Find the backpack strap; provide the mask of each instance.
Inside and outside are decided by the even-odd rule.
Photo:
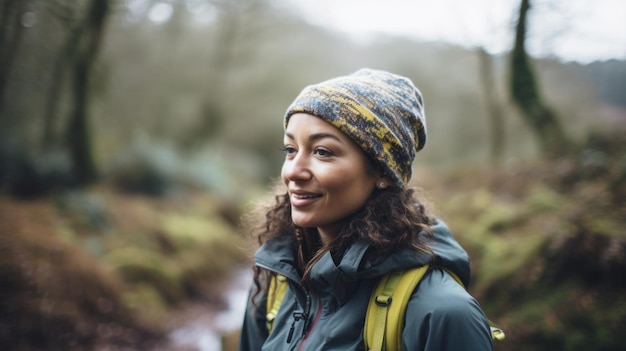
[[[266,307],[266,320],[268,332],[270,334],[273,328],[273,323],[277,315],[285,295],[288,287],[287,279],[284,275],[276,274],[271,276],[270,280],[270,284],[268,290],[268,295]]]
[[[371,351],[394,350],[401,350],[401,345],[402,333],[404,325],[404,316],[408,302],[415,288],[430,266],[426,265],[425,266],[413,268],[402,271],[396,271],[386,274],[378,284],[370,299],[367,310],[364,332],[365,350]],[[391,314],[395,318],[388,318]]]
[[[364,333],[365,350],[371,351],[394,350],[401,350],[402,333],[407,305],[417,285],[429,268],[429,265],[406,270],[390,272],[381,278],[375,290],[371,295],[366,314]],[[272,331],[274,322],[288,288],[287,278],[282,275],[271,275],[266,308],[266,319],[268,334]],[[494,341],[504,340],[505,336],[504,332],[488,320],[491,330],[491,336]],[[449,274],[462,286],[464,285],[457,275],[449,269],[443,269]],[[395,318],[387,318],[391,315]]]
[[[370,298],[365,321],[364,333],[365,351],[383,351],[402,350],[401,342],[407,305],[417,285],[430,267],[426,264],[425,266],[399,271],[393,271],[382,277]],[[504,340],[505,336],[504,331],[496,327],[488,320],[490,327],[492,340],[497,341]],[[456,273],[446,268],[442,268],[460,285],[464,287],[463,283]]]

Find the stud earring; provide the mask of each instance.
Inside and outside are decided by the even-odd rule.
[[[381,189],[385,189],[387,186],[386,182],[383,180],[381,180],[378,184],[378,188]]]

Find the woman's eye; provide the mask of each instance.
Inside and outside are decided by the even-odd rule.
[[[329,150],[321,148],[319,148],[315,150],[315,154],[316,154],[322,157],[328,157],[333,155],[333,153]]]
[[[282,149],[285,154],[288,155],[292,154],[296,152],[295,148],[290,146],[284,146]]]

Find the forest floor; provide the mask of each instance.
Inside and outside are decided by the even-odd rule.
[[[43,198],[24,200],[0,196],[0,298],[2,309],[0,316],[0,349],[23,350],[191,350],[184,342],[176,343],[169,335],[184,326],[177,321],[196,319],[197,313],[190,306],[217,314],[227,303],[224,289],[231,277],[234,268],[246,265],[249,251],[246,243],[232,219],[234,209],[206,194],[190,192],[159,198],[121,193],[104,186]]]
[[[248,267],[252,244],[237,223],[244,206],[230,203],[200,191],[184,191],[156,197],[119,192],[104,183],[88,189],[21,201],[6,195],[0,197],[0,349],[15,350],[202,350],[217,338],[225,351],[236,349],[236,327],[222,328],[242,306],[230,306],[229,295],[243,294],[241,267]],[[417,185],[427,190],[423,195],[433,203],[433,212],[445,220],[472,258],[473,280],[469,289],[495,323],[506,331],[507,337],[495,349],[518,350],[622,350],[621,334],[626,328],[626,183],[626,144],[622,138],[592,140],[574,156],[550,162],[543,161],[510,163],[497,167],[471,167],[436,175],[426,170],[416,168]],[[197,325],[215,329],[220,333],[209,337]]]
[[[469,290],[479,301],[491,319],[506,331],[506,340],[496,345],[496,350],[621,350],[620,331],[626,329],[626,183],[626,136],[618,135],[612,138],[590,138],[585,145],[567,157],[555,160],[511,163],[496,167],[457,169],[443,177],[437,177],[425,171],[420,174],[437,214],[447,221],[456,237],[469,252],[472,259],[472,282]]]

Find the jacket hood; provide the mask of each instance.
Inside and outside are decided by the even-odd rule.
[[[431,246],[435,256],[433,262],[431,262],[431,266],[442,267],[448,269],[455,273],[461,280],[466,288],[469,286],[471,273],[470,268],[470,259],[467,253],[455,239],[447,226],[443,221],[437,219],[436,223],[433,227],[434,238]]]
[[[384,258],[374,259],[372,255],[367,255],[370,245],[360,241],[354,243],[346,252],[340,262],[336,263],[328,251],[313,268],[311,272],[311,280],[317,286],[322,287],[326,285],[333,286],[338,283],[347,283],[362,279],[372,279],[380,277],[390,271],[420,266],[427,264],[448,269],[456,273],[467,287],[469,283],[470,273],[470,265],[469,258],[466,252],[454,238],[444,222],[437,219],[432,227],[433,233],[433,238],[430,244],[434,257],[409,250],[400,251]],[[255,255],[255,262],[259,266],[284,275],[295,281],[301,281],[296,266],[293,237],[280,237],[268,241],[258,249]]]

